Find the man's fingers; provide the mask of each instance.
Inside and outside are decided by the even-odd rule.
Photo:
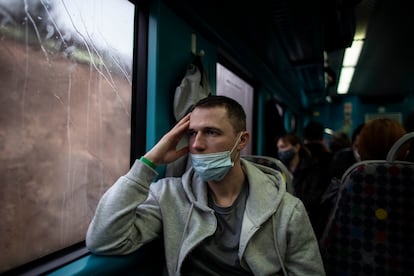
[[[187,146],[185,147],[184,147],[178,150],[177,153],[180,157],[183,156],[189,152],[189,147]]]

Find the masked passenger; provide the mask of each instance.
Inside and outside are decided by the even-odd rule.
[[[286,192],[286,185],[280,173],[270,168],[256,165],[240,158],[240,151],[248,144],[249,134],[246,130],[246,116],[240,104],[225,96],[209,96],[196,104],[192,111],[177,123],[156,145],[134,164],[129,172],[123,176],[103,195],[87,233],[86,242],[89,249],[95,254],[129,254],[154,239],[163,238],[165,250],[166,268],[168,275],[325,275],[317,242],[304,206],[300,200]],[[157,175],[156,166],[172,162],[188,153],[193,165],[180,177],[165,178],[152,182]],[[178,142],[188,134],[189,146],[177,150]]]
[[[319,211],[321,197],[327,187],[324,184],[324,180],[327,169],[322,167],[318,161],[312,158],[311,152],[306,147],[298,136],[292,133],[288,133],[278,138],[277,142],[278,154],[279,160],[283,162],[293,175],[293,185],[296,196],[303,201],[317,236],[319,235],[314,222],[318,216],[318,209]]]

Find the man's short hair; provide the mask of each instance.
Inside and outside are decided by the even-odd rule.
[[[246,131],[246,115],[244,110],[242,106],[235,100],[229,97],[220,95],[211,95],[207,97],[202,99],[195,104],[192,109],[193,110],[196,108],[204,108],[223,107],[226,109],[230,122],[233,126],[236,132]]]

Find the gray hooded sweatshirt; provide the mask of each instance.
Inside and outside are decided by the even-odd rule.
[[[214,212],[207,204],[207,186],[191,168],[181,177],[169,177],[153,182],[158,173],[137,159],[127,175],[121,177],[102,197],[97,207],[96,213],[89,227],[86,238],[87,247],[94,254],[129,254],[163,234],[167,269],[169,275],[180,275],[180,270],[186,256],[204,239],[214,234],[217,224]],[[247,176],[249,185],[249,192],[242,224],[238,254],[243,267],[247,267],[256,275],[300,275],[325,275],[318,244],[304,206],[299,199],[286,192],[285,183],[280,173],[270,168],[252,163],[242,159],[242,165]]]

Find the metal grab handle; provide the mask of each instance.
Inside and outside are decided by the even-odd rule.
[[[408,133],[399,138],[393,145],[389,151],[387,155],[387,161],[394,161],[397,155],[401,149],[404,144],[411,140],[413,140],[414,142],[414,132],[409,132],[411,133]]]

